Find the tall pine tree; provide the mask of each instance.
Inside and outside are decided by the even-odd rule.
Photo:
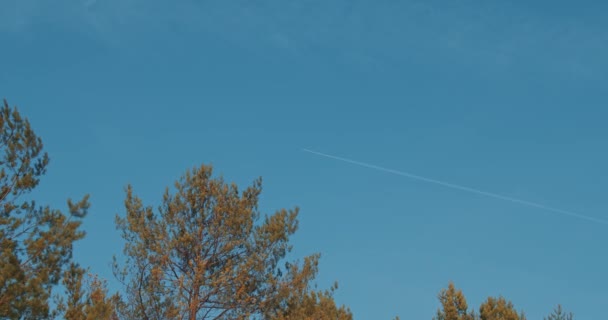
[[[43,143],[31,128],[29,121],[20,114],[17,108],[11,108],[5,99],[0,111],[0,318],[13,319],[45,319],[58,315],[50,306],[52,290],[60,281],[72,257],[72,244],[84,236],[84,232],[80,230],[81,220],[86,214],[89,205],[87,196],[75,203],[68,200],[69,215],[45,206],[38,206],[34,201],[22,199],[39,184],[41,176],[45,174],[49,159],[48,155],[43,151]]]
[[[120,316],[126,319],[294,319],[350,319],[350,312],[343,308],[337,308],[329,292],[316,292],[309,287],[317,271],[318,255],[309,256],[301,263],[281,263],[291,249],[289,238],[297,229],[298,208],[291,210],[282,209],[263,218],[258,209],[258,198],[262,191],[260,178],[241,192],[234,183],[230,184],[212,176],[212,168],[204,165],[187,172],[174,186],[172,192],[167,188],[157,212],[134,194],[132,186],[128,186],[125,203],[126,216],[117,218],[117,224],[126,242],[124,249],[125,263],[114,262],[114,270],[119,280],[126,285],[125,294],[119,308]]]

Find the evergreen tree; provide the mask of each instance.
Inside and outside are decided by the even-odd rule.
[[[225,183],[222,178],[212,178],[212,167],[204,165],[187,172],[174,186],[174,194],[167,188],[157,212],[134,195],[132,186],[127,187],[125,204],[126,217],[117,217],[117,226],[126,242],[124,249],[126,260],[123,265],[115,259],[114,270],[119,280],[126,286],[124,299],[119,306],[120,315],[126,319],[300,319],[308,316],[317,318],[320,310],[328,311],[327,319],[348,314],[341,319],[349,319],[349,312],[340,307],[337,311],[329,293],[310,290],[309,286],[317,271],[318,255],[309,256],[301,263],[287,263],[282,268],[280,263],[291,249],[289,238],[296,230],[298,209],[288,210],[283,209],[262,219],[258,207],[258,198],[261,192],[261,179],[256,180],[251,186],[240,192],[235,184]]]
[[[65,297],[60,297],[57,302],[59,311],[63,319],[70,320],[110,320],[117,319],[115,312],[115,308],[117,296],[109,297],[106,288],[106,281],[102,280],[95,275],[89,273],[85,270],[77,265],[72,263],[68,269],[64,272],[63,284],[66,291]]]
[[[333,293],[337,288],[337,283],[328,290],[320,291],[312,290],[309,285],[317,273],[318,261],[319,254],[307,257],[303,266],[309,270],[299,268],[298,266],[291,266],[288,270],[288,281],[285,282],[292,285],[285,286],[285,292],[280,294],[283,300],[279,307],[271,309],[263,318],[273,320],[352,320],[353,317],[349,309],[343,306],[338,308],[333,298]]]
[[[84,237],[84,232],[79,229],[81,223],[80,219],[85,216],[89,205],[87,196],[77,203],[68,200],[70,216],[47,206],[37,206],[34,201],[28,201],[21,199],[38,185],[40,177],[45,174],[50,159],[44,151],[42,141],[31,128],[28,120],[22,117],[16,107],[12,109],[5,99],[0,110],[0,319],[44,319],[54,317],[57,313],[49,305],[53,287],[60,282],[64,271],[72,258],[72,243]]]
[[[442,308],[437,310],[437,314],[434,320],[474,320],[474,314],[468,312],[468,306],[465,297],[461,290],[457,290],[452,282],[450,282],[447,289],[442,289],[438,296]]]
[[[544,320],[573,320],[573,314],[571,313],[566,312],[563,310],[561,305],[557,305],[557,306],[550,315],[544,318]]]
[[[523,312],[518,313],[511,302],[502,297],[496,298],[492,297],[488,297],[486,301],[480,306],[480,316],[479,314],[481,320],[527,320]]]

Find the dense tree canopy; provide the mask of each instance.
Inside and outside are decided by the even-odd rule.
[[[503,297],[493,298],[495,297],[488,297],[484,303],[482,303],[479,310],[480,314],[479,315],[481,320],[527,320],[523,312],[519,313],[516,311],[512,302],[508,301]]]
[[[156,213],[151,206],[144,206],[129,185],[125,199],[126,217],[117,217],[117,224],[126,242],[123,254],[128,258],[122,267],[116,260],[115,267],[116,276],[126,285],[126,301],[119,306],[120,314],[129,319],[249,319],[253,318],[282,319],[296,319],[289,314],[314,314],[319,308],[336,309],[328,292],[315,293],[307,289],[317,270],[317,256],[306,257],[302,264],[287,263],[281,268],[281,262],[290,250],[289,238],[296,230],[298,209],[289,210],[283,209],[263,218],[257,208],[262,185],[260,179],[241,192],[235,184],[228,184],[221,178],[212,178],[212,168],[204,165],[187,172],[174,186],[174,193],[167,189]],[[347,310],[339,309],[338,314],[349,314]]]
[[[123,256],[115,257],[113,267],[116,276],[124,286],[119,294],[109,295],[105,281],[72,261],[72,244],[86,235],[79,227],[89,207],[88,196],[77,202],[68,201],[69,215],[23,198],[38,185],[47,168],[49,157],[43,150],[42,142],[16,108],[11,108],[5,100],[0,110],[0,319],[41,319],[94,320],[235,319],[252,320],[352,320],[353,316],[349,308],[337,305],[333,297],[337,284],[326,290],[317,290],[313,284],[318,271],[320,254],[314,254],[299,261],[286,261],[286,255],[291,251],[290,238],[298,228],[298,209],[281,209],[270,215],[263,215],[257,206],[262,189],[261,178],[242,191],[233,183],[227,183],[220,177],[214,177],[212,167],[204,165],[186,172],[172,187],[166,189],[157,210],[143,204],[129,185],[126,190],[125,215],[116,217],[117,226],[125,241]],[[479,315],[469,306],[463,293],[450,282],[438,295],[440,306],[433,320],[526,320],[524,313],[517,311],[511,302],[502,297],[489,297],[479,306]],[[565,312],[560,305],[544,320],[573,320],[573,314]],[[64,290],[57,293],[56,286],[61,286]]]
[[[65,295],[58,298],[58,308],[63,319],[70,320],[94,320],[117,319],[115,312],[116,301],[119,296],[108,297],[106,286],[106,281],[93,274],[87,272],[76,264],[72,263],[64,273],[63,284],[65,288]]]
[[[442,307],[437,311],[437,315],[433,320],[526,320],[525,314],[516,310],[512,302],[508,301],[502,296],[497,298],[493,297],[489,297],[479,306],[479,314],[476,314],[472,311],[468,313],[468,306],[463,293],[455,288],[454,284],[450,282],[447,289],[442,289],[438,297]],[[546,320],[572,320],[572,313],[565,314],[559,305],[554,311]]]
[[[0,112],[0,278],[0,318],[19,319],[42,319],[51,317],[56,314],[49,304],[52,294],[52,288],[60,282],[63,272],[71,259],[73,242],[84,237],[84,232],[79,229],[81,223],[80,219],[85,216],[89,205],[87,196],[77,203],[68,200],[69,216],[57,210],[38,205],[33,201],[22,200],[22,197],[39,185],[40,177],[45,174],[50,159],[44,151],[42,141],[31,128],[28,120],[22,117],[17,108],[11,108],[5,99]]]
[[[438,310],[435,320],[473,320],[474,316],[472,312],[469,312],[466,300],[461,290],[457,290],[452,282],[450,282],[447,289],[444,289],[439,293],[438,298],[441,304],[441,309]]]

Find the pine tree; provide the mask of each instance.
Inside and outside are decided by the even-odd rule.
[[[457,290],[452,282],[450,282],[447,289],[444,289],[439,293],[438,298],[441,304],[441,309],[437,309],[437,314],[434,320],[474,320],[474,314],[468,312],[468,306],[465,297],[461,290]]]
[[[514,305],[509,301],[502,297],[496,298],[492,297],[488,297],[486,301],[480,306],[480,316],[479,314],[481,320],[527,320],[523,312],[519,313],[515,310]]]
[[[115,258],[114,271],[118,278],[125,286],[125,295],[119,307],[120,315],[126,319],[296,319],[300,316],[318,317],[318,311],[338,312],[325,317],[332,320],[334,315],[347,315],[341,319],[350,319],[347,310],[335,308],[329,292],[315,292],[309,286],[317,271],[318,255],[309,256],[301,263],[286,263],[284,268],[280,263],[291,249],[289,238],[297,229],[298,209],[288,210],[282,209],[262,219],[258,207],[258,199],[261,192],[261,179],[256,180],[253,184],[241,192],[235,184],[227,184],[220,178],[212,178],[212,168],[204,165],[187,172],[174,186],[173,193],[167,188],[157,212],[134,195],[132,186],[127,187],[125,204],[126,217],[117,217],[117,226],[126,242],[124,249],[126,260],[123,265]]]
[[[101,279],[96,275],[90,273],[73,262],[68,269],[64,272],[63,284],[65,288],[65,295],[58,298],[57,302],[59,314],[66,320],[113,320],[117,319],[115,311],[117,295],[110,297],[107,292],[106,281]]]
[[[38,185],[41,176],[45,174],[50,159],[44,151],[42,141],[31,128],[28,120],[22,117],[16,108],[11,108],[5,99],[0,111],[0,318],[15,319],[46,319],[56,315],[56,311],[51,309],[49,304],[52,294],[52,290],[61,280],[64,271],[72,258],[72,243],[84,237],[84,232],[80,230],[81,220],[86,214],[89,205],[87,196],[77,203],[68,200],[70,216],[46,206],[37,206],[35,202],[21,199]]]
[[[353,316],[349,309],[343,306],[338,308],[333,298],[333,294],[337,287],[337,282],[328,290],[321,291],[313,290],[309,284],[317,273],[319,255],[315,255],[307,257],[302,269],[297,266],[290,266],[286,283],[290,285],[284,287],[284,292],[279,295],[283,300],[279,307],[270,309],[264,318],[271,320],[352,320]]]
[[[557,306],[550,315],[544,318],[544,320],[573,320],[573,315],[574,314],[563,311],[562,307],[561,305],[557,305]]]

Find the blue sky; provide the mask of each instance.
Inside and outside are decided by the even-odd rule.
[[[120,254],[122,243],[114,225],[114,214],[123,214],[124,188],[129,182],[148,204],[158,204],[163,189],[190,167],[210,162],[218,173],[244,186],[258,176],[264,177],[263,210],[270,213],[279,208],[300,206],[301,227],[294,239],[295,257],[321,251],[322,255],[318,285],[327,287],[336,279],[341,285],[335,299],[350,306],[357,319],[388,319],[398,313],[404,319],[431,319],[437,307],[436,293],[452,279],[476,308],[486,296],[503,294],[533,319],[541,319],[559,302],[581,319],[600,319],[605,315],[608,226],[513,203],[443,187],[302,152],[306,148],[608,220],[608,152],[607,99],[608,61],[608,2],[510,1],[318,1],[232,1],[74,0],[49,3],[41,0],[7,0],[0,2],[0,95],[21,109],[44,140],[52,161],[48,173],[33,196],[54,206],[65,208],[65,198],[90,193],[93,206],[84,226],[89,235],[76,246],[75,258],[109,280],[111,287],[118,288],[108,267],[113,254]]]

